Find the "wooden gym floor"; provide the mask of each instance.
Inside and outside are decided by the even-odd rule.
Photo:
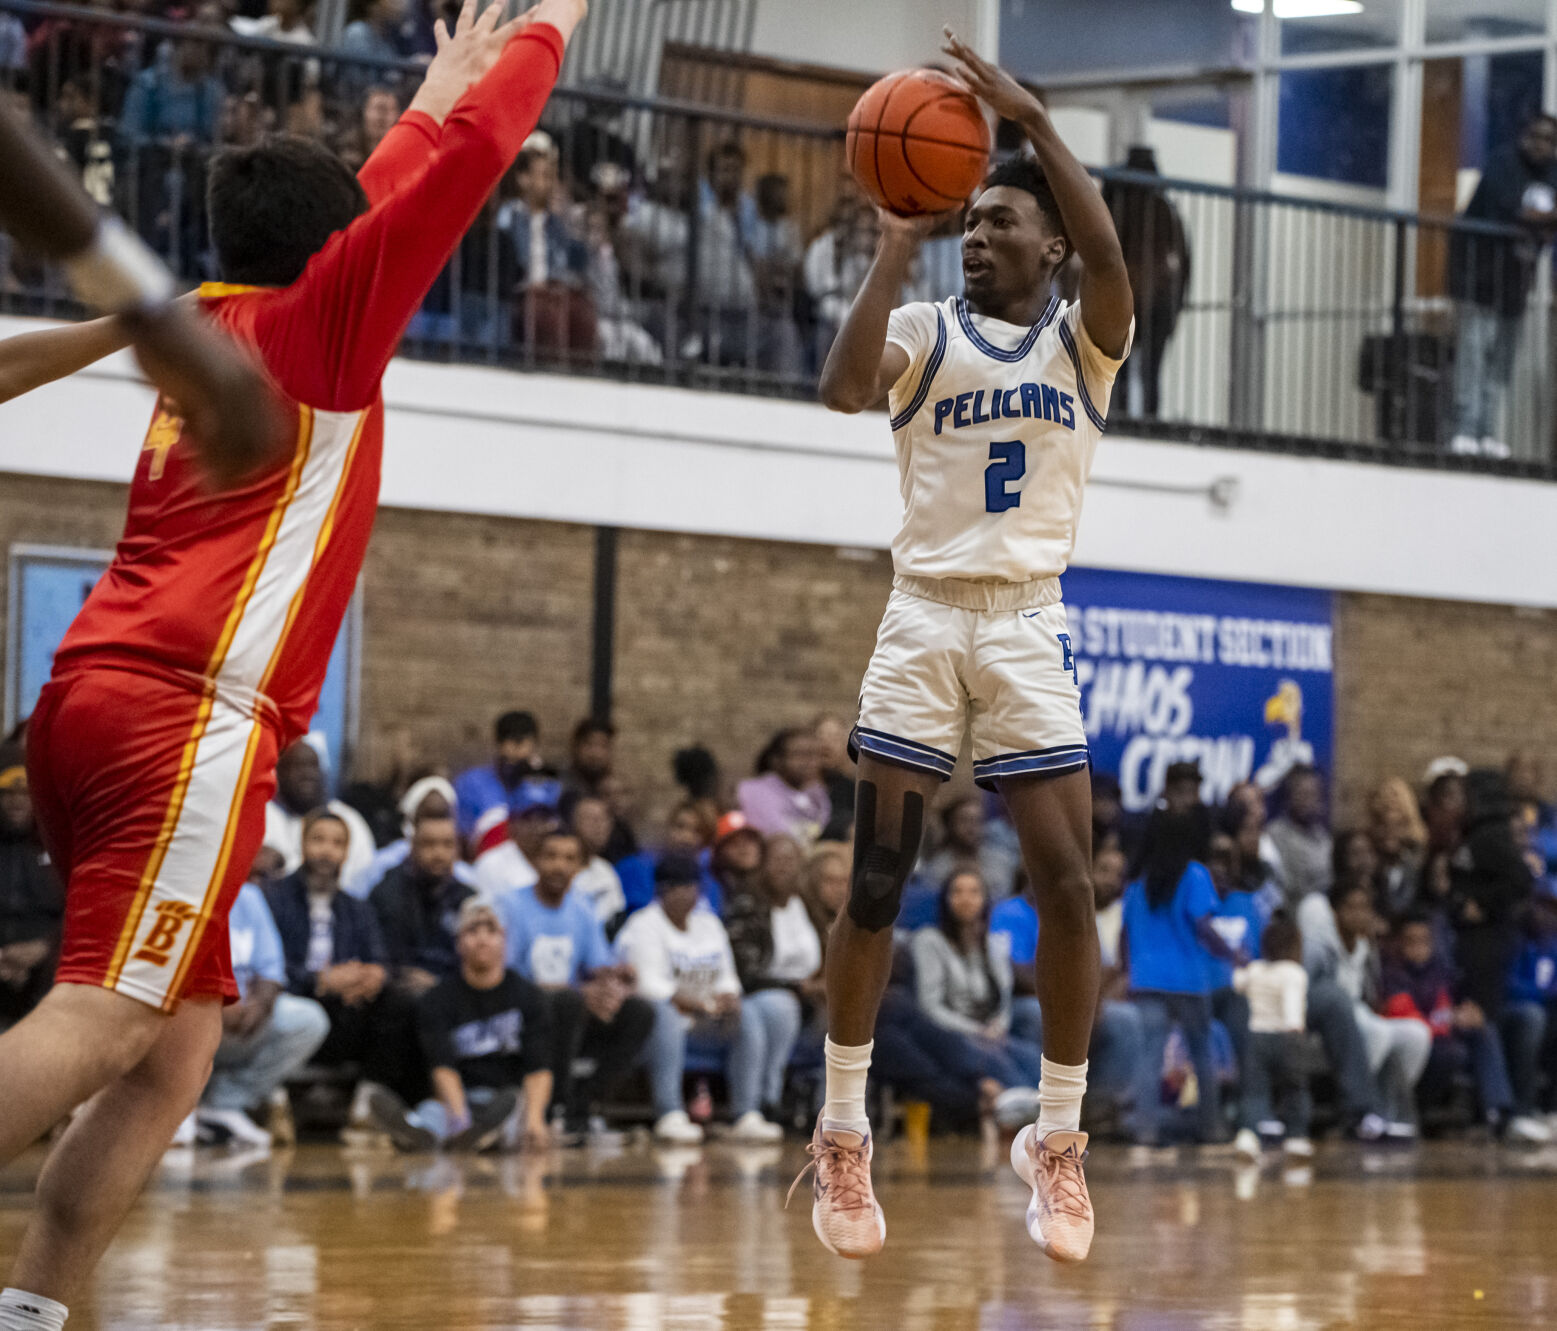
[[[1414,1152],[1323,1146],[1308,1175],[1237,1167],[1229,1155],[1136,1157],[1121,1147],[1095,1151],[1089,1173],[1100,1222],[1091,1262],[1064,1270],[1041,1258],[1022,1230],[1025,1191],[1003,1163],[976,1143],[935,1141],[920,1159],[905,1141],[882,1150],[875,1174],[890,1226],[885,1254],[865,1265],[827,1256],[810,1231],[807,1189],[786,1213],[783,1194],[804,1158],[798,1146],[560,1153],[548,1159],[421,1160],[314,1145],[264,1158],[214,1150],[170,1155],[100,1269],[90,1298],[78,1299],[70,1331],[248,1331],[260,1328],[470,1331],[857,1331],[1015,1331],[1019,1328],[1107,1328],[1111,1331],[1435,1331],[1452,1328],[1557,1328],[1557,1149],[1534,1154],[1477,1145],[1433,1145]],[[14,1252],[41,1157],[33,1154],[0,1175],[0,1261]]]

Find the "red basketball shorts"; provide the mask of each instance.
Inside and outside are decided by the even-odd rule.
[[[262,842],[265,806],[273,791],[277,745],[274,730],[236,708],[153,676],[115,669],[87,669],[50,682],[42,692],[26,734],[29,783],[41,834],[66,886],[66,916],[57,981],[101,986],[170,1012],[184,998],[237,998],[228,945],[227,914]]]

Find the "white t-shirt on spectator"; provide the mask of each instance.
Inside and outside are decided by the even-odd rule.
[[[771,925],[773,944],[772,960],[768,970],[768,978],[795,983],[810,979],[820,969],[822,962],[821,943],[803,900],[795,894],[785,906],[771,908]]]
[[[479,855],[474,863],[477,889],[495,898],[513,891],[534,886],[538,879],[538,874],[520,848],[510,838]]]
[[[1249,1028],[1252,1033],[1269,1034],[1302,1032],[1306,1026],[1307,973],[1299,962],[1288,960],[1272,962],[1258,960],[1233,971],[1233,988],[1248,997],[1250,1008]]]
[[[629,917],[616,940],[618,955],[636,969],[639,995],[651,1001],[665,1001],[678,996],[695,1003],[726,994],[742,993],[726,929],[716,915],[701,904],[692,911],[684,931],[674,927],[657,900]]]
[[[305,816],[295,814],[273,800],[266,807],[263,845],[274,849],[283,857],[285,874],[295,872],[302,864],[302,830]],[[367,871],[377,850],[375,840],[366,822],[356,810],[339,800],[331,800],[326,807],[346,824],[349,835],[347,857],[339,879],[344,883]]]
[[[575,876],[570,889],[587,902],[596,918],[603,924],[607,923],[625,908],[625,896],[618,874],[610,862],[597,855]]]
[[[1101,964],[1106,968],[1114,968],[1119,965],[1120,945],[1123,929],[1123,901],[1121,897],[1095,913],[1096,925],[1100,944]]]

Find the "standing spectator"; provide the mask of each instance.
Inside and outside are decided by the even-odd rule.
[[[414,781],[399,801],[402,837],[377,850],[367,865],[352,878],[343,879],[343,890],[353,897],[365,900],[388,872],[409,859],[412,833],[416,822],[420,817],[457,818],[458,803],[452,785],[442,776],[427,776]],[[457,859],[453,870],[454,876],[469,886],[475,886],[474,870],[468,863]]]
[[[337,147],[340,156],[354,172],[360,170],[401,114],[400,99],[394,90],[381,84],[374,84],[367,87],[362,94],[355,121],[342,137]]]
[[[655,1023],[646,1053],[656,1116],[654,1136],[670,1143],[695,1144],[703,1140],[703,1131],[686,1113],[682,1084],[687,1052],[724,1055],[735,1135],[750,1140],[777,1140],[783,1131],[764,1119],[760,1110],[765,1040],[760,1013],[744,1004],[728,936],[717,916],[699,904],[699,869],[695,860],[667,855],[655,868],[658,899],[630,917],[617,939],[618,953],[638,974],[638,995],[656,1005]]]
[[[1464,765],[1460,764],[1462,770],[1442,772],[1433,776],[1428,784],[1422,810],[1428,838],[1427,847],[1429,857],[1435,854],[1452,854],[1464,840],[1467,800]]]
[[[589,174],[598,194],[585,205],[580,229],[588,252],[588,283],[595,307],[600,355],[604,361],[654,365],[663,364],[663,350],[648,330],[637,322],[637,314],[629,297],[618,249],[622,238],[621,228],[630,206],[629,188],[631,177],[625,168],[609,162],[598,162]]]
[[[476,893],[452,875],[458,856],[457,832],[452,817],[421,816],[414,825],[408,861],[387,873],[368,899],[377,919],[394,987],[417,997],[456,970],[455,925],[460,906]]]
[[[1514,838],[1506,779],[1500,771],[1484,769],[1472,771],[1466,779],[1467,808],[1465,841],[1451,859],[1451,909],[1456,933],[1454,956],[1462,975],[1462,997],[1475,1003],[1492,1023],[1500,1022],[1508,977],[1521,944],[1519,914],[1533,894],[1533,876]]]
[[[459,968],[421,998],[417,1009],[422,1048],[431,1072],[434,1096],[411,1110],[389,1090],[376,1090],[370,1097],[373,1116],[400,1150],[423,1151],[439,1148],[479,1151],[498,1142],[543,1150],[551,1141],[546,1116],[552,1089],[552,1033],[544,994],[505,965],[506,944],[501,918],[493,903],[475,894],[461,904],[456,922]]]
[[[479,850],[475,860],[475,871],[478,887],[490,896],[495,897],[533,885],[537,877],[533,859],[544,837],[559,826],[557,807],[557,784],[553,779],[527,781],[511,805],[506,822],[498,824],[493,836]]]
[[[586,860],[573,882],[573,891],[586,902],[595,918],[603,925],[609,925],[624,913],[626,902],[619,874],[604,853],[609,844],[613,826],[609,805],[597,796],[587,795],[573,801],[571,828],[582,846]]]
[[[1384,966],[1381,986],[1382,1012],[1387,1017],[1416,1019],[1431,1032],[1430,1054],[1418,1088],[1419,1098],[1428,1102],[1449,1097],[1457,1074],[1468,1067],[1475,1079],[1479,1107],[1486,1123],[1496,1132],[1519,1142],[1543,1144],[1552,1138],[1547,1126],[1532,1117],[1514,1117],[1514,1095],[1498,1029],[1474,1001],[1455,998],[1453,969],[1447,958],[1436,951],[1431,921],[1419,913],[1405,916],[1395,925],[1393,959]]]
[[[636,304],[637,318],[672,357],[681,354],[687,301],[688,257],[691,241],[691,212],[696,186],[684,157],[668,151],[649,170],[644,195],[633,197],[617,231],[617,252]]]
[[[590,796],[599,797],[603,781],[613,773],[616,728],[611,723],[593,718],[585,718],[577,723],[571,735],[569,764],[562,777],[562,790],[564,797]]]
[[[1260,960],[1262,934],[1271,917],[1269,909],[1255,894],[1244,889],[1237,875],[1238,853],[1232,838],[1224,833],[1214,833],[1206,864],[1220,899],[1210,921],[1231,956],[1241,955],[1251,960]],[[1210,956],[1207,961],[1213,1017],[1221,1022],[1231,1041],[1236,1063],[1243,1066],[1250,1023],[1249,1001],[1234,985],[1234,965],[1224,957]]]
[[[0,747],[0,1030],[8,1029],[28,1013],[51,987],[64,914],[64,892],[37,835],[25,768],[20,751]]]
[[[923,243],[910,269],[910,276],[904,285],[902,300],[904,304],[916,301],[939,303],[949,296],[962,296],[965,286],[962,264],[962,240],[965,227],[965,210],[955,209],[947,213]]]
[[[28,36],[25,26],[15,14],[0,13],[0,84],[9,87],[21,82],[29,67],[28,54]]]
[[[227,1133],[236,1143],[270,1147],[273,1135],[257,1125],[247,1111],[270,1104],[272,1096],[294,1072],[301,1068],[329,1035],[330,1022],[323,1008],[315,1001],[286,992],[287,974],[281,939],[261,888],[249,883],[240,888],[229,918],[231,964],[240,1000],[222,1009],[223,1037],[215,1055],[212,1072],[194,1117],[200,1130]]]
[[[1283,782],[1284,808],[1282,815],[1271,822],[1267,830],[1278,856],[1277,871],[1289,904],[1295,905],[1310,893],[1324,891],[1330,886],[1332,871],[1332,839],[1326,823],[1323,779],[1316,768],[1306,765],[1292,767]]]
[[[510,176],[517,196],[499,209],[498,226],[512,248],[520,290],[520,302],[515,311],[515,340],[547,353],[592,355],[595,348],[595,314],[589,291],[589,254],[583,237],[575,233],[559,206],[559,158],[554,141],[545,131],[537,130],[526,140]]]
[[[1546,1110],[1557,1108],[1557,1018],[1557,897],[1548,893],[1537,894],[1531,906],[1527,936],[1514,966],[1502,1026],[1508,1063],[1516,1097],[1516,1113],[1527,1116],[1540,1111],[1541,1081],[1546,1080]],[[1557,1130],[1557,1115],[1551,1115],[1549,1124]]]
[[[802,252],[799,235],[790,214],[790,183],[788,177],[778,173],[767,173],[756,180],[749,211],[743,214],[743,239],[757,289],[757,310],[761,327],[759,350],[765,349],[772,362],[761,366],[782,373],[799,373],[802,357],[796,307],[801,290],[800,271]]]
[[[410,6],[407,0],[364,0],[353,7],[358,16],[343,28],[338,47],[341,53],[386,65],[394,64],[415,54],[415,45],[408,32]],[[360,91],[364,81],[385,74],[363,65],[349,68],[343,76],[343,83],[354,95]]]
[[[1233,842],[1233,878],[1237,891],[1254,896],[1267,920],[1286,902],[1273,863],[1275,852],[1265,836],[1265,816],[1263,798],[1231,800],[1222,812],[1221,827]]]
[[[1370,796],[1368,834],[1377,862],[1375,878],[1379,908],[1389,918],[1410,907],[1417,899],[1427,840],[1427,831],[1409,787],[1402,778],[1392,777],[1380,782]]]
[[[1527,123],[1516,145],[1505,146],[1490,155],[1477,188],[1463,215],[1469,220],[1522,229],[1522,236],[1487,235],[1456,228],[1450,237],[1449,288],[1458,305],[1455,432],[1449,448],[1457,454],[1507,458],[1511,451],[1500,434],[1502,406],[1512,374],[1527,303],[1541,251],[1557,230],[1557,118],[1541,113]]]
[[[815,327],[812,353],[817,363],[822,364],[869,270],[877,243],[877,224],[874,209],[868,206],[850,180],[842,184],[827,227],[808,245],[802,267],[804,285],[814,313]]]
[[[1011,1035],[1013,976],[1009,950],[991,945],[990,926],[991,909],[987,890],[976,870],[964,869],[954,872],[941,890],[938,922],[915,931],[912,944],[917,998],[920,1009],[937,1025],[972,1039],[984,1055],[986,1074],[1008,1087],[1038,1087],[1042,1058],[1039,1046]]]
[[[1191,250],[1183,221],[1163,186],[1154,183],[1126,182],[1110,179],[1103,186],[1103,196],[1114,218],[1134,294],[1137,343],[1129,378],[1139,377],[1142,393],[1142,414],[1149,419],[1161,418],[1160,384],[1165,352],[1188,297],[1191,272]],[[1154,150],[1146,145],[1130,146],[1124,166],[1125,170],[1155,177],[1160,175]],[[1124,406],[1127,413],[1134,414],[1134,404],[1127,394]]]
[[[491,809],[511,806],[524,782],[545,772],[545,764],[540,755],[540,731],[534,716],[526,711],[509,711],[498,717],[494,725],[494,753],[490,762],[465,770],[455,779],[460,835],[468,843],[474,834],[478,820]]]
[[[814,843],[832,815],[830,801],[821,780],[820,754],[813,732],[799,727],[782,730],[772,738],[756,762],[756,776],[740,783],[737,792],[739,806],[753,827],[764,835],[790,834],[807,847]]]
[[[496,903],[506,931],[508,967],[544,991],[553,1035],[553,1098],[570,1136],[588,1132],[590,1116],[632,1068],[653,1027],[655,1011],[647,1001],[631,996],[637,979],[630,966],[617,962],[598,920],[583,897],[571,888],[583,864],[583,847],[577,834],[554,830],[546,835],[537,852],[538,879],[535,886],[510,894]],[[587,1077],[574,1080],[574,1065],[582,1058],[593,1068]]]
[[[276,793],[265,809],[264,844],[281,853],[285,873],[297,870],[302,862],[302,832],[306,815],[325,807],[342,821],[351,835],[343,876],[349,881],[367,872],[377,849],[373,835],[362,815],[342,801],[328,798],[321,755],[306,738],[293,744],[282,753],[276,765]]]
[[[118,127],[121,140],[127,145],[140,147],[159,142],[181,150],[215,142],[227,89],[213,71],[212,46],[204,40],[182,38],[173,43],[170,59],[158,58],[136,77],[125,100]]]
[[[316,46],[317,39],[307,21],[308,4],[304,0],[268,0],[267,12],[257,19],[234,14],[228,21],[233,31],[241,36],[260,38],[305,47]]]
[[[941,812],[942,839],[938,850],[922,862],[917,872],[929,881],[943,883],[958,869],[971,868],[978,872],[982,880],[991,887],[997,902],[1013,894],[1021,864],[987,836],[984,799],[979,793],[970,793],[944,806]]]
[[[1158,810],[1148,825],[1143,857],[1143,876],[1127,886],[1124,896],[1124,942],[1132,999],[1142,1014],[1145,1038],[1135,1099],[1138,1143],[1156,1145],[1168,1127],[1160,1093],[1161,1069],[1170,1032],[1176,1024],[1183,1032],[1198,1082],[1198,1135],[1201,1142],[1218,1142],[1223,1136],[1218,1079],[1212,1056],[1209,962],[1214,956],[1242,964],[1248,956],[1229,950],[1211,922],[1221,902],[1208,869],[1194,858],[1203,831],[1195,813]]]
[[[281,943],[289,993],[319,1002],[329,1021],[329,1034],[313,1057],[322,1066],[360,1065],[364,1082],[385,1085],[407,1096],[418,1096],[423,1070],[414,1054],[415,1036],[412,1004],[403,992],[388,986],[387,959],[373,907],[340,891],[339,878],[348,845],[348,830],[336,816],[324,810],[308,817],[303,836],[304,860],[301,869],[264,889]],[[366,1099],[354,1104],[353,1122],[366,1118]]]
[[[745,994],[743,1005],[755,1009],[762,1020],[764,1076],[761,1091],[764,1112],[775,1119],[782,1103],[786,1070],[800,1033],[806,1011],[826,998],[822,975],[822,944],[806,907],[802,890],[806,867],[803,850],[791,837],[769,837],[756,883],[725,896],[725,917],[738,976]]]
[[[1337,886],[1329,894],[1311,893],[1300,903],[1297,919],[1303,940],[1304,965],[1312,986],[1331,980],[1348,996],[1366,1049],[1370,1071],[1379,1083],[1387,1134],[1403,1140],[1417,1137],[1415,1091],[1430,1054],[1431,1034],[1420,1022],[1383,1016],[1377,1010],[1380,983],[1379,960],[1373,939],[1378,927],[1370,889],[1362,883]]]
[[[854,820],[855,788],[854,763],[849,751],[849,724],[835,714],[823,714],[812,724],[820,755],[821,779],[827,794],[831,810],[829,819],[818,839],[823,842],[848,842],[852,836]]]
[[[1267,924],[1259,941],[1262,957],[1234,971],[1233,986],[1248,1001],[1250,1013],[1247,1053],[1240,1063],[1242,1075],[1240,1129],[1234,1142],[1238,1153],[1257,1160],[1261,1154],[1261,1135],[1271,1135],[1279,1121],[1285,1152],[1303,1158],[1314,1154],[1309,1134],[1312,1105],[1304,1044],[1305,1038],[1308,976],[1302,964],[1302,938],[1294,921],[1283,911]],[[1273,1091],[1279,1094],[1273,1105]]]

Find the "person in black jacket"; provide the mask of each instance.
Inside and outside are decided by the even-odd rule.
[[[1489,768],[1470,772],[1466,779],[1467,813],[1465,838],[1450,862],[1451,888],[1449,909],[1455,929],[1455,958],[1462,976],[1461,998],[1476,1003],[1491,1024],[1500,1020],[1508,981],[1520,944],[1523,913],[1533,893],[1533,878],[1515,838],[1511,824],[1512,805],[1503,773]]]
[[[36,835],[25,770],[19,753],[0,750],[0,1031],[8,1028],[28,1013],[51,986],[64,909],[63,890]]]
[[[422,815],[414,823],[409,857],[403,864],[390,871],[369,896],[369,903],[378,919],[392,987],[416,998],[458,969],[455,924],[460,904],[475,893],[452,876],[458,857],[458,833],[453,817]]]
[[[325,1066],[358,1063],[365,1082],[385,1085],[412,1099],[425,1087],[425,1071],[416,1053],[414,1006],[409,997],[389,985],[385,951],[377,917],[369,905],[340,891],[340,877],[349,844],[349,829],[336,815],[322,809],[306,818],[302,835],[303,864],[298,871],[270,885],[265,891],[282,940],[289,992],[319,1001],[331,1021],[329,1034],[312,1061]]]

